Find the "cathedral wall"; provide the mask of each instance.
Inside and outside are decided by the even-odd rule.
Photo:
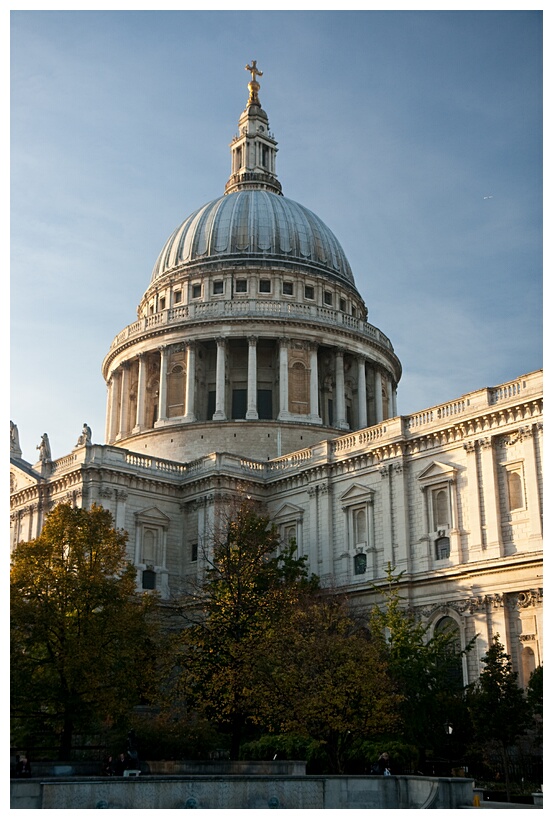
[[[287,423],[280,426],[272,422],[257,421],[253,423],[237,420],[226,422],[212,422],[170,426],[133,436],[132,441],[133,451],[182,462],[188,462],[214,452],[226,452],[257,460],[266,461],[278,457],[284,452],[292,452],[314,445],[323,439],[336,437],[339,433],[334,429],[299,424]],[[119,446],[127,446],[132,442],[124,441]]]

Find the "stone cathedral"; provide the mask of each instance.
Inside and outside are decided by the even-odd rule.
[[[111,510],[117,527],[127,530],[129,557],[136,566],[138,587],[169,601],[202,574],[219,513],[244,495],[264,503],[286,543],[293,539],[322,583],[341,589],[358,605],[369,605],[389,565],[402,574],[403,599],[433,629],[455,628],[461,646],[476,636],[476,646],[464,664],[465,683],[476,679],[493,634],[499,634],[524,685],[535,667],[542,663],[542,374],[540,370],[405,416],[396,415],[396,394],[402,367],[387,336],[367,321],[368,311],[342,247],[330,229],[310,210],[284,196],[276,172],[277,144],[259,98],[261,72],[252,61],[248,100],[230,147],[232,168],[222,196],[193,212],[171,234],[156,261],[135,320],[116,335],[102,364],[107,390],[105,444],[95,444],[86,423],[71,453],[54,459],[45,434],[35,465],[23,460],[16,423],[11,423],[11,543],[36,538],[52,506],[63,501],[86,507],[96,502]]]

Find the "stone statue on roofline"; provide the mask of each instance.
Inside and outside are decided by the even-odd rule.
[[[21,458],[22,452],[19,441],[19,435],[17,426],[14,422],[10,420],[10,455],[16,457]]]
[[[44,463],[51,461],[51,452],[50,445],[47,433],[44,433],[41,437],[41,441],[39,445],[35,448],[39,450],[39,460]]]
[[[82,446],[87,446],[91,445],[91,429],[86,422],[83,424],[83,428],[81,434],[78,439],[76,445],[77,447]]]

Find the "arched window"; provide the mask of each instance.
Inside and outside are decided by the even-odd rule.
[[[536,663],[534,651],[529,646],[525,646],[521,652],[522,666],[522,682],[524,687],[527,687],[531,675],[536,667]]]
[[[432,501],[434,518],[434,531],[435,531],[443,527],[449,527],[450,523],[448,489],[445,487],[433,491]]]
[[[146,528],[143,532],[142,557],[142,561],[141,562],[147,565],[158,565],[157,544],[157,532],[151,529]]]
[[[308,374],[304,365],[300,362],[295,362],[292,367],[290,373],[289,391],[290,401],[290,406],[289,411],[296,414],[309,414],[309,391]]]
[[[355,545],[366,545],[367,541],[367,521],[366,508],[365,507],[353,511],[354,537]]]
[[[512,511],[516,509],[520,509],[524,507],[522,483],[520,472],[512,470],[508,474],[508,486],[509,510]]]
[[[167,376],[167,413],[168,417],[177,417],[184,415],[184,368],[180,365],[174,365]]]

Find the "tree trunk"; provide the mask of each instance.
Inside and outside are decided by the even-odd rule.
[[[66,713],[64,716],[64,720],[60,740],[58,756],[60,761],[66,761],[71,758],[72,738],[74,726],[73,719],[71,714]]]
[[[509,776],[508,759],[505,745],[502,741],[501,746],[501,753],[503,764],[504,774],[505,786],[507,801],[510,802],[511,800],[510,778]]]

